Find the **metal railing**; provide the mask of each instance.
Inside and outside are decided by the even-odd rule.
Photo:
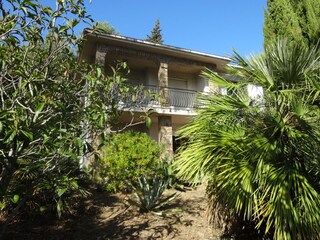
[[[197,91],[188,90],[184,89],[173,88],[167,87],[169,88],[161,88],[154,86],[146,85],[148,86],[143,86],[142,90],[139,94],[143,101],[140,101],[145,105],[154,105],[161,107],[166,106],[164,107],[169,107],[186,108],[191,109],[196,107],[196,99]]]
[[[168,88],[169,96],[169,105],[171,106],[183,108],[195,108],[196,106],[196,96],[197,92],[195,91],[187,90],[172,88]]]

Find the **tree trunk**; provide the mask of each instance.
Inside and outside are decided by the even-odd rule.
[[[13,174],[17,168],[17,159],[12,157],[9,157],[6,165],[3,165],[3,168],[1,173],[0,186],[0,202],[3,198],[3,197],[6,193],[11,180]]]

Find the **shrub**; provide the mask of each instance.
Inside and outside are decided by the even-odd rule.
[[[109,143],[104,147],[102,149],[101,155],[97,163],[96,169],[96,178],[98,183],[102,184],[105,189],[109,191],[116,191],[128,189],[128,182],[136,182],[140,176],[150,177],[156,172],[159,167],[161,150],[158,144],[145,133],[129,131],[124,133],[116,134],[112,136]]]

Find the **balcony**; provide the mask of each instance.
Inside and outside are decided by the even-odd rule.
[[[159,87],[155,86],[143,86],[139,91],[138,95],[140,105],[147,107],[160,108],[172,108],[184,110],[191,110],[197,107],[196,102],[197,91],[188,90],[184,89],[172,88],[164,88],[160,89]]]
[[[196,108],[196,100],[197,92],[195,91],[172,88],[170,88],[168,89],[169,95],[169,105],[172,106],[182,108],[188,108],[193,109],[191,108]]]

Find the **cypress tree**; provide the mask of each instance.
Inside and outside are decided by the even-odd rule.
[[[278,36],[286,36],[289,42],[293,40],[297,41],[301,41],[301,29],[299,25],[297,17],[292,7],[292,6],[288,0],[267,0],[268,8],[265,12],[264,35],[264,43],[266,46],[269,42],[274,40]]]
[[[155,23],[155,25],[153,29],[152,30],[150,35],[147,35],[147,37],[146,41],[153,42],[151,43],[163,44],[163,41],[161,31],[162,31],[160,27],[160,22],[158,18]]]
[[[265,12],[264,37],[265,42],[263,43],[266,45],[271,41],[277,37],[282,36],[286,37],[290,41],[297,41],[302,44],[310,46],[314,45],[318,42],[320,35],[320,0],[267,0],[268,8]]]
[[[301,28],[302,32],[302,36],[307,40],[307,44],[310,46],[315,45],[319,41],[320,35],[320,0],[289,0],[296,10],[296,14],[298,17],[299,24]]]

